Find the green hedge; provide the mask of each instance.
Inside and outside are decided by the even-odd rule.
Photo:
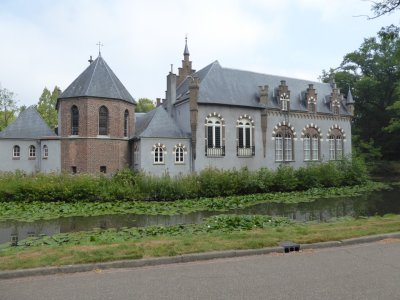
[[[27,175],[21,172],[0,174],[0,201],[93,201],[136,200],[169,201],[180,199],[191,199],[203,197],[214,197],[274,192],[284,192],[308,189],[318,187],[335,187],[362,184],[369,180],[368,174],[364,162],[356,158],[335,162],[311,163],[305,167],[296,169],[283,164],[274,171],[263,168],[257,171],[250,171],[246,169],[234,170],[222,170],[211,168],[203,170],[197,174],[173,177],[167,175],[155,176],[134,172],[127,169],[120,171],[112,177],[85,175],[49,175],[41,174]]]

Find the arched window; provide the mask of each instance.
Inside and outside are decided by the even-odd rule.
[[[254,149],[253,129],[254,127],[253,122],[250,117],[245,116],[244,117],[240,117],[238,121],[237,122],[237,156],[251,156],[255,154]]]
[[[15,158],[19,158],[20,156],[20,146],[16,145],[13,147],[13,157]]]
[[[307,100],[308,107],[308,111],[311,113],[315,113],[316,111],[316,98],[312,97],[309,97]]]
[[[79,133],[79,111],[77,107],[78,106],[73,105],[71,108],[71,135],[78,135]]]
[[[291,129],[287,126],[281,126],[277,131],[275,135],[275,160],[278,161],[292,161],[294,160],[293,155],[293,133]]]
[[[205,126],[206,130],[206,156],[212,156],[216,157],[225,155],[225,148],[223,144],[223,120],[220,115],[215,114],[210,115],[206,118],[206,122]]]
[[[29,147],[29,158],[35,158],[36,156],[36,150],[35,146],[31,145]]]
[[[186,152],[186,147],[184,145],[180,144],[179,144],[174,147],[175,161],[176,164],[183,164],[184,162],[184,156]]]
[[[329,159],[332,160],[341,160],[343,157],[343,136],[341,131],[337,129],[333,129],[335,130],[332,130],[328,138],[329,144]]]
[[[320,159],[319,155],[320,143],[319,133],[316,128],[308,128],[305,130],[305,134],[303,140],[303,147],[304,159],[305,161],[309,161],[311,160],[316,161]]]
[[[49,155],[48,150],[48,146],[47,145],[43,145],[43,158],[48,158],[48,153]]]
[[[105,106],[101,106],[99,110],[99,135],[108,135],[108,110]]]
[[[124,117],[124,137],[128,137],[129,133],[129,129],[128,131],[129,125],[129,114],[128,110],[125,110]]]
[[[158,143],[153,146],[153,152],[152,150],[154,161],[153,159],[154,164],[163,164],[165,163],[166,147],[162,144]]]

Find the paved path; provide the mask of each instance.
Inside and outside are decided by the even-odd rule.
[[[111,269],[103,271],[10,279],[0,281],[0,300],[17,299],[88,299],[147,299],[151,300],[160,299],[274,299],[353,299],[400,299],[400,239],[387,239],[380,242],[318,250],[307,250],[297,253],[264,255],[197,262],[128,269]]]

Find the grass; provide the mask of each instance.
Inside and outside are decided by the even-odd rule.
[[[198,225],[179,226],[172,230],[167,228],[154,235],[133,236],[132,232],[139,229],[125,229],[126,239],[121,238],[121,232],[114,230],[110,230],[99,232],[85,232],[70,234],[73,243],[67,242],[17,247],[1,247],[0,252],[0,270],[16,269],[49,266],[55,266],[118,260],[180,255],[183,254],[236,249],[252,249],[279,245],[279,241],[290,240],[299,243],[310,243],[344,239],[369,235],[396,232],[400,231],[400,215],[387,215],[386,216],[354,219],[350,218],[337,219],[326,223],[292,223],[281,218],[271,222],[256,216],[251,218],[240,216],[234,218],[228,217],[220,220],[223,226],[216,226],[215,230],[206,230],[211,222],[215,222],[215,218]],[[96,238],[102,234],[108,235],[107,239]],[[197,226],[204,228],[196,232],[193,228]],[[251,229],[253,223],[259,225]],[[192,231],[186,228],[192,227]]]

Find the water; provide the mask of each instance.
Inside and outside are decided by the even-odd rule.
[[[247,208],[228,211],[226,214],[258,214],[274,216],[282,216],[297,221],[318,221],[322,222],[333,218],[349,216],[355,217],[364,216],[382,215],[390,213],[396,214],[400,214],[400,187],[396,186],[393,190],[376,192],[358,197],[342,198],[320,199],[313,202],[292,204],[272,203],[267,203],[255,205]],[[144,227],[154,225],[170,225],[181,224],[200,223],[204,218],[220,214],[220,212],[213,212],[204,211],[183,215],[174,215],[170,216],[156,215],[138,215],[134,214],[116,215],[108,215],[92,217],[75,217],[61,218],[53,220],[42,220],[34,222],[28,222],[12,221],[0,222],[0,244],[2,243],[24,239],[30,236],[38,236],[42,234],[51,235],[58,233],[65,233],[91,230],[97,228],[105,229],[110,228],[133,227]]]

